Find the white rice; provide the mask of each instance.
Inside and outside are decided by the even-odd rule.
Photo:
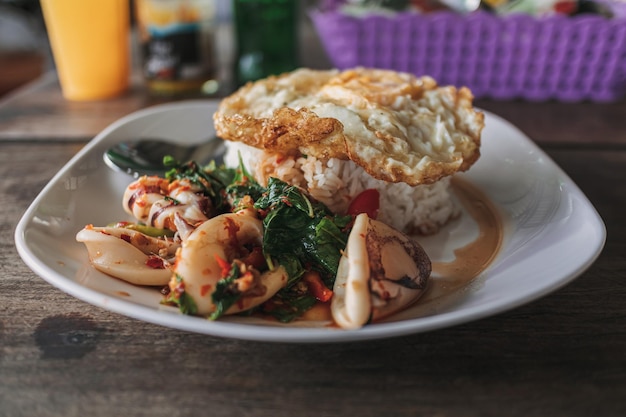
[[[225,158],[226,165],[232,167],[238,166],[240,154],[245,166],[260,184],[266,185],[269,177],[276,177],[286,182],[300,187],[308,191],[310,195],[327,206],[336,214],[344,214],[353,198],[366,189],[377,189],[380,194],[380,207],[378,219],[401,231],[411,234],[432,234],[459,213],[449,192],[450,178],[445,178],[430,185],[409,186],[405,183],[390,183],[374,178],[353,162],[331,158],[326,163],[313,157],[288,158],[278,154],[271,154],[239,142],[227,141],[227,151]]]

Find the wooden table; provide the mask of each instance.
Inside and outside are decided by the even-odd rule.
[[[102,103],[70,103],[63,101],[54,75],[48,75],[0,104],[0,202],[3,208],[0,229],[0,416],[274,416],[539,416],[626,416],[626,153],[626,102],[607,104],[574,104],[477,101],[477,105],[509,119],[539,144],[579,185],[603,217],[609,233],[605,249],[595,264],[570,285],[535,302],[497,316],[442,330],[385,340],[357,343],[309,345],[252,342],[224,339],[162,328],[100,309],[66,295],[36,276],[20,259],[12,241],[16,222],[44,185],[99,130],[122,115],[153,103],[137,85],[126,97]]]

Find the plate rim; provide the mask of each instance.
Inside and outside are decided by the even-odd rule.
[[[300,343],[325,343],[361,341],[394,337],[451,327],[503,313],[543,297],[570,283],[591,266],[602,252],[606,241],[606,227],[596,209],[576,184],[541,148],[519,129],[504,119],[488,111],[480,109],[485,115],[485,119],[496,120],[513,130],[525,141],[524,145],[529,147],[548,163],[550,168],[554,170],[566,191],[582,200],[595,227],[595,240],[587,242],[590,248],[586,258],[567,274],[522,297],[505,297],[470,309],[463,315],[454,314],[454,310],[424,317],[376,324],[354,330],[319,328],[301,328],[257,325],[224,321],[210,322],[203,318],[172,313],[106,295],[97,290],[85,286],[51,269],[48,264],[34,254],[29,247],[26,235],[34,213],[50,189],[79,161],[90,153],[116,130],[130,122],[157,113],[199,106],[205,108],[216,107],[220,100],[185,100],[176,102],[155,105],[131,113],[113,122],[99,133],[80,150],[53,176],[28,207],[17,224],[14,235],[16,248],[24,263],[41,278],[58,289],[82,301],[131,318],[170,328],[213,336],[254,341]]]

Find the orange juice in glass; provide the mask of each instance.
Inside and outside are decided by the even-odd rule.
[[[41,5],[56,66],[64,97],[69,100],[97,100],[110,98],[121,94],[128,89],[130,71],[129,32],[129,0],[99,0],[95,1],[75,0],[41,0]]]

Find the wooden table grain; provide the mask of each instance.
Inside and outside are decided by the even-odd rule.
[[[64,102],[53,79],[42,79],[0,107],[0,324],[0,416],[272,416],[425,416],[616,417],[626,415],[626,220],[626,103],[543,103],[478,101],[477,105],[505,117],[534,139],[576,182],[598,210],[607,226],[608,236],[604,251],[593,265],[571,284],[534,302],[499,315],[437,331],[369,342],[314,345],[254,342],[224,339],[169,329],[128,318],[79,301],[54,288],[26,267],[15,250],[13,236],[16,222],[48,181],[87,141],[116,117],[150,104],[138,89],[124,99],[100,106],[92,113]],[[60,137],[52,126],[73,122],[71,133]],[[82,112],[90,113],[83,123],[73,117]],[[44,126],[32,126],[34,115]]]

